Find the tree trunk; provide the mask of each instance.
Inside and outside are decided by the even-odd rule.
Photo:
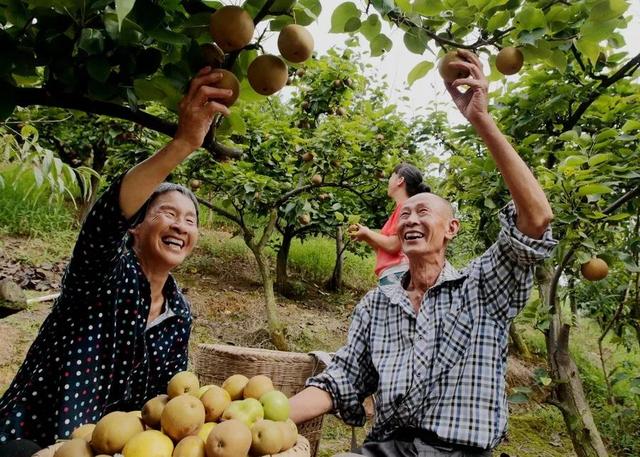
[[[517,329],[515,322],[513,322],[510,327],[509,332],[509,336],[513,344],[514,352],[518,354],[522,359],[528,359],[532,356],[525,341],[520,334]]]
[[[562,414],[575,451],[578,457],[607,457],[608,454],[595,423],[580,380],[578,369],[569,352],[569,335],[571,326],[561,322],[560,310],[556,307],[551,307],[549,327],[545,333],[546,346],[549,366],[554,383],[553,387],[552,398],[549,402],[559,408]],[[550,303],[552,294],[551,285],[552,271],[539,267],[541,274],[537,275],[541,292],[541,298]]]
[[[279,318],[277,311],[275,298],[273,281],[267,260],[262,251],[253,251],[263,283],[263,287],[268,328],[272,343],[278,350],[287,351],[289,350],[285,334],[285,327]]]
[[[327,283],[327,289],[333,291],[339,291],[342,287],[342,278],[344,258],[343,256],[344,250],[344,242],[343,238],[342,227],[338,226],[336,229],[336,233],[335,237],[336,243],[336,259],[332,275],[330,279]]]
[[[288,285],[288,274],[287,272],[288,258],[292,241],[294,236],[294,231],[292,226],[287,226],[283,234],[282,243],[277,253],[276,270],[276,288],[277,292],[283,295],[287,295]]]

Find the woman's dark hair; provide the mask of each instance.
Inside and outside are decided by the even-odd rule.
[[[395,174],[404,178],[404,180],[408,197],[411,197],[419,193],[431,192],[431,188],[424,181],[422,172],[415,166],[409,163],[403,162],[396,166],[394,169]]]
[[[179,184],[167,182],[162,182],[155,190],[136,214],[132,226],[135,226],[142,222],[146,216],[148,209],[159,196],[169,192],[176,191],[188,197],[193,202],[196,212],[196,221],[199,222],[199,205],[196,197],[191,190]]]

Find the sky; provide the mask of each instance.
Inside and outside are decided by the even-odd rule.
[[[381,57],[368,57],[368,61],[378,70],[380,76],[386,75],[387,81],[391,89],[390,96],[392,102],[396,103],[401,111],[407,113],[416,113],[430,104],[440,102],[449,115],[449,120],[454,123],[464,122],[463,118],[457,111],[443,85],[437,70],[431,70],[426,77],[415,82],[411,88],[407,89],[406,79],[409,72],[419,61],[436,58],[427,51],[421,56],[408,52],[402,40],[403,32],[396,27],[392,29],[383,20],[383,30],[391,39],[394,43],[392,50]],[[331,47],[345,48],[344,42],[348,34],[329,34],[331,15],[336,6],[340,5],[345,0],[322,0],[323,9],[318,21],[307,27],[314,37],[316,50],[321,56]],[[626,50],[632,56],[640,52],[640,0],[628,0],[631,4],[627,14],[632,15],[632,21],[626,29],[622,31],[627,43]],[[273,36],[265,43],[267,49],[275,50],[277,37]],[[360,34],[361,50],[366,52],[365,56],[368,56],[368,41]],[[404,96],[409,97],[409,103],[400,99]],[[363,2],[354,0],[357,5]],[[507,78],[517,78],[516,75]]]

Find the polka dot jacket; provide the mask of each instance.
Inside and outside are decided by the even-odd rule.
[[[12,439],[27,438],[45,447],[58,439],[67,438],[76,427],[85,423],[94,423],[106,413],[116,410],[139,410],[147,399],[166,391],[166,385],[171,376],[187,367],[188,341],[192,319],[188,303],[170,275],[164,287],[165,303],[171,310],[167,319],[147,329],[147,319],[150,306],[150,286],[134,253],[125,246],[126,234],[130,225],[121,213],[119,205],[120,180],[117,180],[96,203],[84,223],[62,282],[62,292],[40,330],[13,382],[0,401],[0,444]]]

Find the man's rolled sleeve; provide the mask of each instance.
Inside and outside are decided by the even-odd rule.
[[[364,424],[366,419],[365,412],[362,404],[365,398],[377,390],[378,380],[378,375],[372,363],[369,348],[368,340],[371,320],[367,308],[368,294],[358,305],[354,311],[348,337],[347,344],[336,353],[329,366],[320,374],[307,380],[306,385],[319,388],[329,393],[333,403],[333,409],[342,419],[346,424],[360,426]]]
[[[516,226],[516,213],[514,203],[510,202],[500,213],[500,220],[502,228],[497,240],[486,252],[474,261],[470,267],[471,272],[478,282],[478,289],[487,312],[496,320],[507,323],[511,321],[526,304],[531,290],[535,265],[549,257],[557,242],[553,239],[550,226],[547,228],[540,239],[534,239],[522,233]]]
[[[552,236],[551,225],[548,226],[540,239],[532,238],[522,233],[516,226],[516,211],[514,203],[510,201],[500,212],[499,216],[502,229],[498,239],[498,243],[503,244],[505,252],[510,256],[511,260],[520,265],[530,265],[541,262],[549,257],[557,242]]]

